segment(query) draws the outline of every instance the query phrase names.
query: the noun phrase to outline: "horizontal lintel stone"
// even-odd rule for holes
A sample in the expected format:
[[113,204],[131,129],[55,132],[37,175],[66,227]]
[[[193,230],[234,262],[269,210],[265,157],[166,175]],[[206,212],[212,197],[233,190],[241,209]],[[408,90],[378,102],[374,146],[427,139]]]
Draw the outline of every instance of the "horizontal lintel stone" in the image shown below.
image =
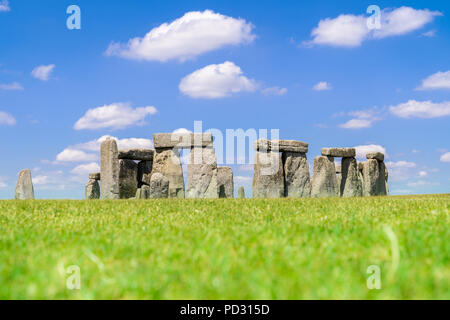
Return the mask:
[[153,135],[153,141],[155,149],[172,148],[181,148],[204,147],[211,147],[213,142],[213,138],[212,133],[208,132],[209,133],[157,133]]
[[356,152],[355,148],[322,148],[321,152],[323,156],[342,157],[344,157],[351,158],[356,156]]
[[151,149],[131,149],[127,150],[119,150],[118,157],[120,159],[136,160],[145,161],[152,161],[154,156],[155,151]]
[[89,179],[96,180],[100,180],[100,173],[90,173],[89,175]]
[[303,142],[294,140],[274,140],[260,139],[255,142],[255,147],[256,151],[274,151],[285,152],[304,153],[308,153],[308,143]]
[[366,154],[366,158],[369,159],[375,159],[381,162],[385,161],[384,160],[384,154],[380,152],[369,152]]

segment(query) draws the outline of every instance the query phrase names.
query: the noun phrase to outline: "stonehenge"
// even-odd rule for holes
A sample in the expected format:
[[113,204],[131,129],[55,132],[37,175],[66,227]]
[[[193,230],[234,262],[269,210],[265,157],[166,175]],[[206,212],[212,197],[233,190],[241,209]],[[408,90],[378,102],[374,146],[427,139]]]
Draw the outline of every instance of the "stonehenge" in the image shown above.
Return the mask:
[[85,196],[86,200],[90,200],[99,199],[100,197],[100,186],[98,181],[100,180],[100,173],[92,173],[90,174],[89,175],[89,180],[85,188]]
[[255,148],[256,152],[255,157],[253,185],[253,198],[260,198],[297,197],[309,197],[311,192],[309,173],[309,167],[306,156],[308,149],[308,144],[300,141],[290,140],[274,140],[260,139],[255,142]]
[[21,171],[20,171],[17,183],[15,189],[15,199],[20,200],[30,200],[34,199],[34,189],[32,181],[31,172],[29,169],[25,169]]
[[[100,173],[91,173],[85,189],[86,199],[117,199],[206,198],[210,199],[225,198],[234,198],[233,172],[231,167],[218,167],[213,145],[213,137],[211,133],[157,133],[153,135],[154,149],[140,149],[118,150],[116,141],[109,138],[102,142],[100,150]],[[388,195],[388,172],[384,162],[384,154],[379,152],[367,152],[365,162],[357,162],[355,148],[321,148],[321,154],[314,159],[311,178],[309,164],[306,155],[309,147],[308,143],[294,140],[276,140],[258,139],[254,145],[255,152],[254,173],[252,187],[253,198],[291,198],[352,197]],[[187,180],[185,184],[180,154],[180,149],[189,149],[190,153],[187,168]],[[25,172],[19,181],[24,180],[18,185],[30,185],[26,181],[31,179],[31,174]],[[238,198],[245,198],[244,187],[238,189]],[[22,197],[23,192],[17,191],[16,198]],[[341,158],[340,163],[335,162],[335,158]]]

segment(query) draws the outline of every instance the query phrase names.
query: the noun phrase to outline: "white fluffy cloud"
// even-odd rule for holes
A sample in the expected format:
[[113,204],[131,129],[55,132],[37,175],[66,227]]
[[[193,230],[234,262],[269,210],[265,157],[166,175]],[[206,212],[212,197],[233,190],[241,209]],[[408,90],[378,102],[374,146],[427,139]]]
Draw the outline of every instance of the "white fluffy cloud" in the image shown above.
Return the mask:
[[440,158],[440,160],[441,162],[450,163],[450,152],[447,152],[443,154]]
[[85,176],[89,174],[90,173],[100,172],[100,166],[95,162],[91,162],[93,163],[83,164],[79,165],[75,167],[75,168],[71,170],[71,173],[77,175],[81,176]]
[[42,65],[37,67],[33,69],[31,73],[33,77],[43,81],[47,81],[50,77],[51,74],[55,67],[54,63],[49,65]]
[[198,11],[188,12],[181,17],[170,23],[165,23],[153,29],[143,37],[138,37],[130,39],[127,44],[111,43],[106,52],[107,55],[116,55],[125,58],[138,60],[157,61],[163,62],[174,59],[182,61],[195,57],[199,55],[222,47],[228,45],[238,45],[252,42],[255,37],[252,33],[253,26],[242,19],[237,19],[216,13],[210,10],[206,10],[202,12]]
[[450,101],[446,101],[439,103],[434,103],[430,101],[423,101],[409,100],[408,102],[404,103],[394,106],[390,106],[389,109],[391,113],[398,117],[405,118],[414,118],[412,117],[421,118],[434,118],[448,116],[450,115]]
[[263,89],[262,92],[265,95],[279,95],[277,96],[285,95],[288,91],[288,89],[286,88],[281,88],[277,86],[273,87],[271,87]]
[[5,90],[23,90],[22,84],[21,86],[18,82],[14,82],[10,84],[0,84],[0,89]]
[[364,40],[371,39],[379,39],[391,36],[403,35],[419,29],[425,25],[433,21],[434,17],[443,14],[437,11],[431,11],[427,9],[422,10],[404,6],[396,9],[384,9],[381,13],[380,29],[368,29],[367,22],[368,16],[361,15],[343,14],[335,18],[327,18],[319,21],[318,26],[311,31],[312,40],[304,42],[307,45],[326,45],[348,47],[356,47],[361,45]]
[[179,84],[179,88],[182,93],[193,98],[206,98],[210,99],[227,97],[234,93],[243,92],[252,92],[256,90],[257,86],[256,82],[244,76],[242,70],[232,62],[227,61],[221,64],[215,64],[209,65],[201,69],[197,70],[183,78]]
[[313,88],[314,90],[319,91],[331,90],[332,88],[331,84],[325,81],[322,81],[313,86]]
[[404,161],[391,162],[393,161],[389,162],[386,162],[386,166],[389,168],[412,168],[416,167],[416,164],[414,162]]
[[8,113],[1,111],[0,112],[0,125],[4,124],[7,125],[14,125],[16,124],[16,120],[13,116]]
[[76,122],[74,126],[75,130],[84,130],[82,129],[92,130],[108,128],[113,129],[123,129],[127,127],[145,125],[145,118],[149,115],[155,114],[157,111],[156,107],[150,106],[133,109],[129,103],[114,103],[110,105],[106,105],[88,110],[83,117]]
[[9,1],[7,0],[2,0],[0,3],[0,12],[6,12],[10,11]]
[[370,109],[353,111],[348,113],[349,116],[353,117],[353,118],[344,123],[338,126],[345,129],[358,129],[367,128],[371,127],[373,123],[382,119],[381,112],[378,108],[375,107]]
[[417,89],[420,90],[427,90],[446,89],[450,89],[450,69],[449,71],[443,72],[438,72],[430,76],[423,80],[422,81],[422,85]]
[[81,150],[79,150],[71,148],[67,148],[57,155],[56,160],[58,162],[88,162],[97,160],[98,157],[94,154],[87,153]]
[[384,154],[386,158],[387,154],[386,149],[380,145],[377,145],[372,144],[368,145],[361,145],[353,147],[356,149],[356,157],[359,159],[366,159],[366,154],[369,152],[380,152]]

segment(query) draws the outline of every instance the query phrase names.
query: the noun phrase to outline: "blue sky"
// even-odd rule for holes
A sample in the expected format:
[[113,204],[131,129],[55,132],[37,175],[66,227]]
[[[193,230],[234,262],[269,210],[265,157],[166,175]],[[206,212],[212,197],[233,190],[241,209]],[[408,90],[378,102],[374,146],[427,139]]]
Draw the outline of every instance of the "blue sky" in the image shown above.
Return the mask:
[[[358,146],[359,153],[372,149],[385,151],[390,172],[390,189],[393,194],[428,193],[444,193],[450,191],[450,22],[450,3],[446,1],[282,1],[126,1],[52,1],[0,0],[0,147],[3,156],[0,161],[0,199],[12,198],[18,172],[25,167],[31,169],[38,198],[82,198],[88,172],[95,170],[98,163],[98,140],[107,135],[119,138],[119,147],[150,147],[153,132],[169,132],[182,128],[193,130],[194,121],[202,120],[204,129],[279,129],[281,138],[302,140],[310,144],[308,158],[311,163],[322,147]],[[244,185],[250,193],[252,166],[233,165],[236,186]],[[81,29],[69,30],[66,25],[68,5],[77,4],[81,10]],[[366,8],[374,4],[381,8],[379,29],[368,29]]]

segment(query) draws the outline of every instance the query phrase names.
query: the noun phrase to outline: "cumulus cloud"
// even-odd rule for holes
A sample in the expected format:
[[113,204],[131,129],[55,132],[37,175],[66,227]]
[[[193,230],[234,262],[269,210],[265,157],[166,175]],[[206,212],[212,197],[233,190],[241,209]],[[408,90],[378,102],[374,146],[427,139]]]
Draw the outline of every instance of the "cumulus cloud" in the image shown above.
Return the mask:
[[42,65],[37,67],[33,69],[31,73],[33,77],[40,80],[45,81],[49,80],[51,74],[55,67],[54,63],[49,65]]
[[179,84],[179,88],[182,93],[193,98],[205,98],[210,99],[228,97],[232,94],[240,92],[252,92],[256,90],[257,86],[256,82],[244,76],[241,68],[236,65],[232,62],[227,61],[221,64],[215,64],[209,65],[201,69],[197,70],[183,78]]
[[322,91],[331,90],[332,88],[331,84],[325,81],[320,81],[322,82],[319,82],[315,85],[313,86],[313,90],[320,91]]
[[426,9],[422,10],[404,6],[396,9],[384,9],[381,13],[380,29],[369,29],[367,25],[367,16],[362,15],[342,14],[335,18],[327,18],[319,21],[318,26],[312,30],[311,34],[312,40],[303,43],[308,46],[317,45],[325,45],[345,47],[357,47],[361,45],[364,40],[386,38],[386,37],[402,35],[412,32],[421,28],[434,20],[434,17],[442,15],[442,13]]
[[85,129],[90,130],[102,129],[106,128],[113,129],[123,129],[127,127],[145,125],[145,118],[149,115],[155,114],[157,111],[156,107],[150,106],[133,109],[129,103],[114,103],[109,105],[106,105],[88,110],[83,117],[78,120],[74,125],[74,129],[79,130]]
[[21,86],[18,82],[14,82],[10,84],[0,84],[0,89],[5,90],[23,90],[22,84]]
[[391,162],[393,161],[389,162],[386,162],[386,166],[389,168],[412,168],[416,167],[416,164],[414,162],[404,161]]
[[114,55],[129,59],[164,62],[175,59],[181,61],[193,58],[201,54],[215,50],[228,45],[236,45],[249,43],[253,41],[255,37],[252,33],[253,26],[242,19],[238,19],[226,16],[209,10],[202,11],[194,11],[185,13],[183,17],[177,19],[170,23],[165,23],[151,30],[143,37],[138,37],[130,39],[127,44],[115,43],[111,43],[106,52],[106,55]]
[[1,111],[0,112],[0,125],[4,124],[5,125],[14,125],[16,124],[16,120],[13,116],[8,113]]
[[356,157],[359,159],[366,159],[366,154],[370,152],[380,152],[384,154],[386,158],[387,154],[386,149],[380,145],[371,144],[369,145],[361,145],[353,147],[356,149]]
[[381,114],[381,110],[375,107],[370,109],[353,111],[346,114],[354,118],[344,123],[338,126],[345,129],[357,129],[368,128],[372,126],[374,122],[382,120]]
[[277,86],[273,87],[271,87],[263,89],[262,92],[265,95],[279,95],[277,96],[285,95],[288,91],[288,89],[286,88],[281,88]]
[[93,163],[83,164],[79,165],[75,167],[75,168],[71,170],[71,173],[77,175],[81,176],[85,176],[89,174],[90,173],[100,172],[100,166],[95,162],[91,162]]
[[449,71],[443,72],[438,72],[434,74],[431,75],[422,81],[422,83],[418,90],[427,90],[446,89],[450,89],[450,69]]
[[58,162],[88,162],[97,160],[98,157],[94,154],[90,154],[83,151],[70,148],[67,148],[57,155],[56,160]]
[[391,113],[398,117],[405,118],[434,118],[448,116],[450,115],[450,101],[446,101],[439,103],[434,103],[430,101],[423,101],[409,100],[408,102],[404,103],[394,106],[390,106],[389,109]]
[[2,0],[0,3],[0,12],[7,12],[11,10],[9,5],[9,1],[7,0]]
[[441,155],[440,160],[441,162],[450,163],[450,152],[446,152],[445,154]]

